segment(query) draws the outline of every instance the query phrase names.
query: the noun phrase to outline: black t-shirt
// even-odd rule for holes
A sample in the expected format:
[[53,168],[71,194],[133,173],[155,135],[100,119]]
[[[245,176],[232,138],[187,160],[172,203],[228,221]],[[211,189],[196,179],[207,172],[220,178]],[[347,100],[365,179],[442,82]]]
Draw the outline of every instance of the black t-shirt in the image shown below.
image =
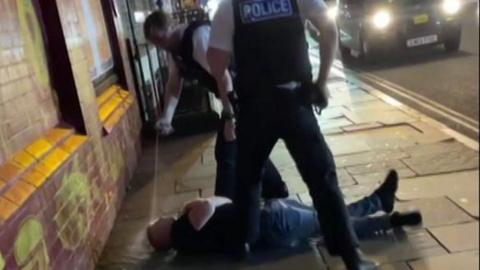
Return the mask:
[[173,248],[180,252],[212,252],[229,253],[237,251],[242,244],[240,229],[240,224],[236,210],[233,204],[226,204],[216,208],[215,213],[209,221],[201,231],[196,231],[193,227],[188,219],[188,215],[184,215],[177,220],[173,225],[171,234],[172,238]]

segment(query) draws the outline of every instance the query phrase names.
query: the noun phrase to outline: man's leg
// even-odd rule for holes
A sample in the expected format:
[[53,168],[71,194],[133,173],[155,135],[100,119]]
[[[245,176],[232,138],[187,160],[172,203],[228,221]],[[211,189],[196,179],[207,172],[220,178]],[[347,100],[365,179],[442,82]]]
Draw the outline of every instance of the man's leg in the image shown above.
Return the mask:
[[272,127],[272,122],[268,113],[268,104],[247,104],[242,106],[239,115],[237,125],[237,174],[237,183],[236,194],[234,202],[239,211],[240,220],[244,222],[243,227],[245,229],[244,236],[246,243],[251,244],[257,240],[259,235],[260,211],[260,186],[262,169],[276,142],[277,138]]
[[236,165],[237,145],[236,141],[229,142],[225,141],[223,133],[224,128],[224,120],[222,119],[218,129],[215,148],[215,157],[217,164],[216,174],[215,191],[215,195],[229,198],[233,199],[235,195],[236,181]]
[[[224,122],[222,119],[218,129],[215,147],[215,158],[217,163],[215,187],[215,195],[234,199],[236,184],[236,169],[237,147],[237,141],[226,142],[223,135]],[[285,198],[289,196],[287,187],[280,174],[275,166],[269,158],[262,170],[261,182],[262,184],[262,198],[266,199],[279,198]]]
[[305,105],[299,107],[295,114],[295,116],[288,120],[287,130],[284,138],[288,149],[294,159],[301,174],[309,189],[315,207],[320,217],[319,221],[324,231],[326,244],[329,252],[333,254],[342,255],[344,259],[356,255],[358,245],[358,241],[353,230],[345,204],[338,183],[335,164],[332,154],[321,133],[311,106]]
[[262,179],[261,177],[262,185],[262,198],[267,199],[272,199],[285,198],[289,196],[288,188],[286,184],[283,180],[279,172],[273,163],[269,158],[266,162],[264,167],[262,171]]
[[385,180],[371,195],[363,199],[349,205],[347,208],[351,217],[363,217],[374,214],[380,211],[383,211],[387,213],[391,213],[394,209],[395,197],[396,192],[398,188],[398,175],[396,170],[390,171]]
[[311,237],[318,235],[320,230],[316,211],[313,207],[309,207],[297,201],[288,199],[275,199],[266,202],[262,214],[261,236],[268,248],[269,247],[275,248],[284,247],[294,247]]

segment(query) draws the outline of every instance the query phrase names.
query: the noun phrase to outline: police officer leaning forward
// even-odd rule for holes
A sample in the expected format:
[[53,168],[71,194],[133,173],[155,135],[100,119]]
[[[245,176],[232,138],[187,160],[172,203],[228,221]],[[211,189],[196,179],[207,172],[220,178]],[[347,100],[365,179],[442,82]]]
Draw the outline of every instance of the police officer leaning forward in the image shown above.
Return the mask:
[[[238,155],[237,174],[239,185],[234,201],[244,221],[244,238],[247,245],[254,242],[258,236],[260,213],[259,208],[260,172],[271,151],[279,138],[283,139],[301,174],[308,187],[325,233],[325,241],[330,254],[341,256],[349,270],[378,269],[376,264],[365,259],[358,248],[358,241],[352,229],[338,184],[334,159],[319,129],[312,106],[322,109],[327,105],[326,81],[332,64],[336,47],[337,35],[335,23],[328,19],[326,5],[322,0],[222,0],[213,19],[207,60],[218,83],[220,94],[225,110],[232,108],[223,84],[226,79],[225,74],[232,52],[235,62],[237,75],[235,87],[239,98],[239,112],[237,116]],[[309,20],[320,32],[319,38],[321,61],[319,76],[317,82],[312,82],[312,73],[304,27],[305,20]],[[229,110],[225,114],[234,112]]]
[[[163,115],[156,124],[157,130],[164,135],[168,135],[173,132],[172,123],[173,116],[181,93],[183,79],[197,80],[201,86],[218,96],[217,84],[214,78],[210,75],[206,57],[210,32],[210,22],[202,21],[170,27],[170,17],[162,11],[154,11],[146,20],[144,24],[144,31],[146,39],[168,52],[168,59],[169,77],[166,85],[165,104]],[[217,163],[217,173],[215,193],[219,196],[233,198],[236,185],[235,169],[236,147],[235,134],[229,127],[230,122],[224,120],[227,115],[222,118],[219,127],[215,149],[215,156]],[[267,199],[288,197],[288,189],[270,159],[265,165],[262,174],[263,183],[262,196]],[[228,90],[228,94],[230,101],[234,102],[233,89],[229,73],[225,72],[226,78],[224,88]]]

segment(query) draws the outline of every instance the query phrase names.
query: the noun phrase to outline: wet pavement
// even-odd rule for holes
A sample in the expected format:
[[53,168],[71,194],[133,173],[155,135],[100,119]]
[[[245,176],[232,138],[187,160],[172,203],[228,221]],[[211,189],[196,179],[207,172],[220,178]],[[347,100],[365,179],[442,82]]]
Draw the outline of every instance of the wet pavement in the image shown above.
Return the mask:
[[[334,154],[338,169],[339,180],[347,203],[371,193],[391,168],[397,169],[401,177],[396,206],[396,210],[420,209],[424,214],[424,224],[416,228],[396,231],[361,242],[364,252],[382,263],[382,270],[449,270],[453,269],[470,270],[479,269],[479,238],[478,207],[479,191],[478,144],[446,128],[441,124],[399,103],[378,91],[361,88],[345,79],[340,72],[333,72],[329,82],[332,97],[329,108],[317,119]],[[205,197],[213,195],[215,164],[213,155],[215,138],[213,133],[183,138],[161,140],[157,145],[155,141],[146,141],[143,155],[129,191],[120,210],[112,233],[98,264],[98,269],[260,269],[269,270],[308,269],[343,269],[339,259],[330,257],[323,248],[310,248],[292,251],[279,250],[257,255],[250,261],[237,261],[220,256],[177,257],[174,252],[156,254],[148,245],[145,233],[146,226],[157,217],[177,213],[186,201],[200,196]],[[280,170],[294,198],[308,204],[312,201],[284,144],[280,140],[270,157]]]

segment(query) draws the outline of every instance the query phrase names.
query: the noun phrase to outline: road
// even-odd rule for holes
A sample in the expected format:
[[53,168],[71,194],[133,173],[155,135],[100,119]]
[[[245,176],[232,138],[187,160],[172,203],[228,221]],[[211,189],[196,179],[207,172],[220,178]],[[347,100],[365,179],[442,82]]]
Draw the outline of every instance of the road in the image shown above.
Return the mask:
[[427,99],[469,118],[478,123],[479,115],[479,29],[477,7],[475,3],[474,7],[466,9],[463,16],[463,32],[460,52],[453,54],[446,54],[441,47],[409,52],[395,56],[387,61],[371,66],[355,64],[351,67],[361,75],[365,74],[383,80],[420,95]]

